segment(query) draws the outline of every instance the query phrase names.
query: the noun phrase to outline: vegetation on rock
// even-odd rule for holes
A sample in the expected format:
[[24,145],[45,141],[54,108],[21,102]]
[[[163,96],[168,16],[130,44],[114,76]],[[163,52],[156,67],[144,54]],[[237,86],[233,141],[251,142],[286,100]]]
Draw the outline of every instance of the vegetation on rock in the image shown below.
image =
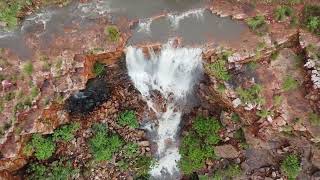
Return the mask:
[[34,153],[34,156],[39,160],[44,160],[48,159],[54,154],[56,147],[56,146],[51,137],[46,137],[46,138],[39,134],[34,134],[32,137],[31,141],[29,143],[26,147],[25,151],[26,155],[30,155]]
[[306,5],[304,9],[303,16],[303,22],[306,28],[310,31],[316,34],[320,35],[320,5]]
[[316,126],[320,126],[320,115],[319,115],[315,113],[310,113],[309,117],[309,121],[310,121],[312,125]]
[[108,133],[107,128],[104,124],[95,124],[92,126],[93,136],[89,139],[89,144],[90,148],[95,160],[99,161],[110,160],[116,152],[120,150],[120,149],[123,144],[123,142],[118,135]]
[[105,33],[110,41],[115,42],[117,42],[120,38],[120,34],[119,29],[115,26],[108,26],[107,28],[106,26]]
[[69,161],[57,160],[59,161],[54,161],[48,165],[45,166],[45,165],[38,163],[30,165],[27,171],[29,175],[28,175],[27,179],[42,180],[66,180],[71,178],[77,171],[77,170],[73,168],[71,162]]
[[284,79],[283,83],[282,84],[282,89],[285,91],[291,91],[296,89],[299,85],[299,82],[298,84],[297,80],[290,76],[286,76]]
[[242,102],[246,103],[259,104],[264,104],[265,100],[264,99],[261,95],[262,88],[261,85],[257,84],[253,84],[251,87],[247,88],[242,88],[240,87],[236,89],[236,91],[238,95]]
[[214,174],[212,178],[214,180],[223,180],[225,178],[229,178],[227,179],[231,178],[230,179],[238,177],[242,174],[242,170],[239,165],[235,164],[232,164],[228,166],[224,169],[221,169],[214,172]]
[[183,137],[182,142],[180,146],[179,151],[181,155],[181,159],[179,165],[181,169],[184,174],[190,174],[204,167],[206,159],[211,159],[216,157],[215,155],[213,146],[220,142],[220,138],[218,133],[221,128],[220,124],[215,118],[211,118],[197,117],[194,122],[192,128],[188,134]]
[[121,113],[118,119],[118,121],[119,125],[124,126],[129,126],[131,128],[138,128],[139,126],[139,124],[134,111],[125,111]]
[[60,127],[54,131],[53,138],[54,141],[59,141],[68,142],[74,139],[74,135],[76,131],[80,128],[80,124],[78,123],[70,123],[72,124],[67,124]]
[[267,25],[265,21],[265,18],[266,17],[258,15],[260,16],[257,16],[246,19],[246,22],[250,28],[252,30],[259,34],[263,34],[266,31]]
[[301,170],[301,168],[300,161],[298,156],[294,154],[292,154],[287,156],[286,157],[282,162],[281,165],[281,171],[287,176],[289,180],[295,180]]
[[283,21],[286,17],[290,17],[291,16],[293,12],[292,8],[291,8],[287,6],[282,6],[278,7],[275,11],[275,18],[279,21]]
[[101,62],[97,62],[93,65],[92,72],[95,76],[99,76],[104,75],[106,71],[105,68],[104,64],[100,63]]
[[222,53],[217,55],[217,56],[213,63],[209,64],[208,67],[209,71],[218,79],[223,81],[227,81],[230,80],[231,76],[228,71],[227,65],[228,57],[232,54],[229,52],[224,52]]

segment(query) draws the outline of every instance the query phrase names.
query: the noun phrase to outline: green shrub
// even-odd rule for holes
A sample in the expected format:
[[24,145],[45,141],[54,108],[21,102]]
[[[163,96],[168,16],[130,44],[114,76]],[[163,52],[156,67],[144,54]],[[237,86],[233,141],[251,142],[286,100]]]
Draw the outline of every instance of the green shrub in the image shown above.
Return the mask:
[[137,128],[139,127],[139,123],[138,122],[134,111],[125,111],[121,113],[118,119],[118,121],[119,125],[124,126],[128,126],[132,128]]
[[100,76],[105,74],[106,71],[105,68],[104,64],[97,62],[96,62],[93,67],[92,69],[92,73],[96,76]]
[[74,123],[70,124],[64,125],[54,131],[53,138],[54,141],[59,141],[68,142],[74,139],[74,135],[79,128],[80,128],[80,124],[78,123]]
[[31,142],[30,147],[31,145],[34,152],[35,157],[39,160],[44,160],[48,159],[54,154],[56,147],[55,143],[54,143],[50,137],[45,138],[39,134],[33,134]]
[[139,152],[139,145],[136,143],[129,143],[125,145],[124,148],[124,156],[128,158],[131,158],[137,156]]
[[204,167],[206,159],[212,158],[216,158],[214,151],[213,145],[219,144],[220,140],[218,133],[221,127],[220,123],[216,120],[212,118],[205,118],[200,117],[196,118],[191,130],[187,135],[183,137],[179,150],[181,157],[179,164],[179,166],[184,174],[190,174]]
[[41,180],[65,180],[69,179],[75,174],[77,170],[75,170],[72,166],[71,162],[69,161],[64,162],[63,160],[58,160],[60,161],[54,161],[46,166],[45,166],[41,164],[34,164],[30,165],[27,171],[29,174],[28,178],[26,179]]
[[309,121],[310,121],[312,125],[316,126],[320,126],[320,115],[319,115],[315,113],[310,113],[309,116]]
[[299,84],[297,81],[297,80],[290,76],[286,76],[282,84],[282,89],[285,91],[290,91],[294,90],[298,88]]
[[27,75],[31,76],[33,72],[33,65],[31,61],[30,61],[26,63],[25,63],[22,68],[23,72]]
[[275,11],[275,17],[278,21],[282,21],[286,18],[284,17],[289,17],[291,16],[293,12],[292,8],[291,8],[287,6],[282,6],[278,7]]
[[204,138],[207,143],[215,145],[215,144],[219,143],[220,139],[220,138],[217,134],[218,132],[221,128],[220,122],[217,121],[217,120],[210,118],[197,117],[193,125],[194,132],[198,133],[196,134],[202,138]]
[[263,99],[261,95],[262,87],[260,85],[256,84],[255,84],[250,87],[245,89],[240,87],[236,89],[236,91],[238,95],[242,102],[247,103],[260,104],[264,104],[265,101],[264,98]]
[[123,141],[119,138],[119,136],[112,134],[108,134],[106,126],[103,124],[94,124],[92,128],[93,130],[93,137],[89,140],[89,144],[90,148],[95,160],[100,161],[106,160],[110,160],[116,152],[120,150],[121,146],[123,145]]
[[230,80],[231,77],[228,71],[227,64],[228,58],[230,55],[230,53],[228,52],[224,52],[222,53],[217,55],[216,61],[208,65],[208,68],[210,72],[214,76],[218,79],[221,80],[226,81]]
[[300,161],[297,155],[291,154],[293,155],[289,155],[282,161],[281,166],[281,171],[287,176],[289,180],[294,180],[298,176],[301,169]]
[[115,26],[108,26],[105,30],[105,34],[106,34],[110,41],[115,42],[119,40],[120,38],[120,33],[117,27]]
[[306,5],[304,9],[303,16],[303,22],[306,28],[310,31],[316,34],[320,35],[320,6],[318,5]]
[[265,21],[265,17],[263,16],[256,16],[254,17],[253,17],[246,19],[246,23],[248,24],[249,28],[259,34],[263,34],[267,29],[267,25]]

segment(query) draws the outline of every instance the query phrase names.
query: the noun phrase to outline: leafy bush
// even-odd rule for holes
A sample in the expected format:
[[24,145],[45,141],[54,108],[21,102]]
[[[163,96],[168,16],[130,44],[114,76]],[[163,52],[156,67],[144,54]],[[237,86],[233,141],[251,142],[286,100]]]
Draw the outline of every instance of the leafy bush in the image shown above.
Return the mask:
[[238,95],[242,102],[247,103],[260,104],[264,104],[265,99],[261,97],[261,95],[262,87],[260,85],[256,84],[255,84],[250,87],[245,89],[240,87],[236,89],[236,91]]
[[246,23],[248,24],[249,28],[259,34],[263,34],[267,29],[267,25],[265,21],[265,17],[263,16],[256,16],[254,17],[253,17],[246,19]]
[[299,84],[298,84],[297,80],[290,76],[286,76],[282,84],[282,89],[285,91],[289,91],[297,89]]
[[80,124],[78,123],[74,123],[70,124],[64,125],[54,131],[53,138],[54,141],[59,141],[68,142],[74,139],[74,135],[76,131],[80,128]]
[[121,113],[118,119],[118,121],[119,125],[124,126],[128,126],[132,128],[137,128],[139,127],[139,123],[138,122],[134,111],[125,111]]
[[31,144],[29,144],[29,148],[33,147],[32,148],[32,149],[34,152],[35,157],[39,160],[45,160],[50,158],[53,154],[55,152],[56,146],[55,144],[50,137],[45,138],[39,134],[34,134],[32,137]]
[[123,142],[119,137],[119,136],[112,134],[108,134],[106,126],[103,124],[94,124],[92,128],[93,130],[93,137],[89,140],[89,144],[90,148],[95,160],[100,161],[106,160],[110,160],[114,154],[118,151],[123,144]]
[[97,62],[96,62],[93,67],[92,69],[92,73],[96,76],[100,76],[105,74],[106,71],[105,68],[104,64]]
[[222,53],[217,55],[216,61],[208,65],[209,70],[217,79],[221,80],[226,81],[230,80],[231,77],[229,73],[227,68],[227,64],[228,58],[231,54],[230,52],[224,52]]
[[215,171],[212,179],[215,180],[223,180],[224,178],[231,179],[236,179],[236,177],[238,177],[242,175],[242,170],[238,164],[232,164],[228,166],[224,169],[220,169]]
[[288,155],[283,161],[281,164],[281,171],[286,175],[287,175],[289,180],[295,180],[298,175],[301,169],[300,161],[297,155],[291,154],[293,155]]
[[316,34],[320,35],[320,6],[318,5],[306,5],[304,9],[303,16],[303,22],[306,28],[310,31]]
[[70,161],[63,162],[63,160],[58,160],[60,161],[55,161],[46,166],[45,166],[41,164],[32,164],[27,170],[29,174],[28,179],[41,180],[66,180],[71,178],[73,174],[75,174],[77,170],[73,169],[73,168]]
[[187,135],[183,137],[179,150],[181,155],[181,159],[179,165],[181,169],[184,174],[190,174],[202,168],[205,164],[206,159],[212,158],[216,158],[214,151],[213,145],[219,144],[220,140],[218,133],[221,127],[220,123],[215,119],[211,118],[207,118],[197,117],[190,131]]
[[275,11],[275,17],[278,21],[282,21],[286,18],[284,17],[289,17],[291,16],[293,12],[292,8],[291,8],[287,6],[282,6],[278,7]]
[[105,34],[106,34],[110,41],[115,42],[119,40],[120,38],[120,33],[117,27],[115,26],[108,26],[105,30]]

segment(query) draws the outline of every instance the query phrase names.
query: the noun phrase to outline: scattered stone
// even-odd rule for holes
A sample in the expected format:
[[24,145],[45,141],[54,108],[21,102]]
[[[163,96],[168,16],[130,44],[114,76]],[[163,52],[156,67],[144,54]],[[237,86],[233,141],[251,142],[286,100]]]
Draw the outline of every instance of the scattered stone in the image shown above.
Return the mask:
[[234,108],[236,108],[240,105],[241,105],[242,102],[241,102],[240,98],[238,98],[232,101],[232,103]]

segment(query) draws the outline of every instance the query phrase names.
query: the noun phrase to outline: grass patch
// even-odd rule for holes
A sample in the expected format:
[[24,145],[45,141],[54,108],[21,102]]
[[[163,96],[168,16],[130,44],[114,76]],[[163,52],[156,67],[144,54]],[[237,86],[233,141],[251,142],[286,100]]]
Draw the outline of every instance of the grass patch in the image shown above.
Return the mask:
[[90,138],[89,143],[90,148],[92,153],[95,160],[98,161],[110,160],[116,152],[120,150],[120,149],[123,144],[123,142],[118,135],[108,133],[106,126],[103,124],[94,124],[92,127],[93,132],[93,136]]
[[303,16],[303,23],[304,25],[309,31],[318,35],[320,35],[320,5],[306,5],[304,9]]
[[265,20],[265,17],[260,15],[258,16],[257,16],[246,19],[246,22],[251,30],[261,35],[265,33],[267,30],[267,24]]
[[53,138],[54,141],[70,142],[73,138],[74,140],[74,134],[79,130],[80,126],[80,124],[78,123],[70,123],[72,124],[67,124],[60,127],[54,131]]
[[101,62],[96,62],[93,67],[92,69],[92,73],[96,76],[101,76],[105,74],[106,72],[104,64],[100,63]]
[[285,91],[290,91],[294,90],[298,88],[299,84],[297,81],[297,80],[290,76],[286,76],[284,79],[283,83],[282,84],[282,89]]
[[264,104],[266,99],[262,98],[261,93],[262,89],[261,85],[255,84],[248,88],[242,88],[240,87],[236,89],[236,91],[238,95],[242,102],[248,104],[248,103],[257,104]]
[[181,169],[184,174],[190,174],[204,167],[206,159],[214,158],[216,157],[213,146],[220,142],[220,138],[218,133],[221,128],[220,124],[217,120],[212,118],[207,118],[200,117],[196,118],[190,131],[187,135],[183,137],[182,142],[180,146],[179,151],[181,155],[181,159],[179,165]]
[[281,7],[277,7],[274,13],[276,20],[281,21],[283,21],[286,17],[290,17],[293,13],[293,9],[291,7],[285,6],[279,6]]
[[299,157],[296,155],[292,154],[290,155],[289,155],[282,161],[281,166],[281,171],[287,176],[289,180],[293,180],[297,177],[301,170],[301,167]]
[[209,68],[210,73],[218,79],[223,81],[227,81],[230,80],[231,76],[228,71],[227,65],[228,57],[232,54],[229,52],[224,52],[222,53],[217,55],[217,59],[216,57],[215,62],[208,65],[208,70]]
[[136,115],[134,111],[125,111],[121,113],[118,119],[118,121],[119,125],[124,126],[129,126],[131,128],[138,128],[139,126],[138,119],[137,121]]
[[120,38],[120,34],[119,29],[115,26],[109,26],[105,28],[105,33],[109,40],[113,42],[117,42]]

